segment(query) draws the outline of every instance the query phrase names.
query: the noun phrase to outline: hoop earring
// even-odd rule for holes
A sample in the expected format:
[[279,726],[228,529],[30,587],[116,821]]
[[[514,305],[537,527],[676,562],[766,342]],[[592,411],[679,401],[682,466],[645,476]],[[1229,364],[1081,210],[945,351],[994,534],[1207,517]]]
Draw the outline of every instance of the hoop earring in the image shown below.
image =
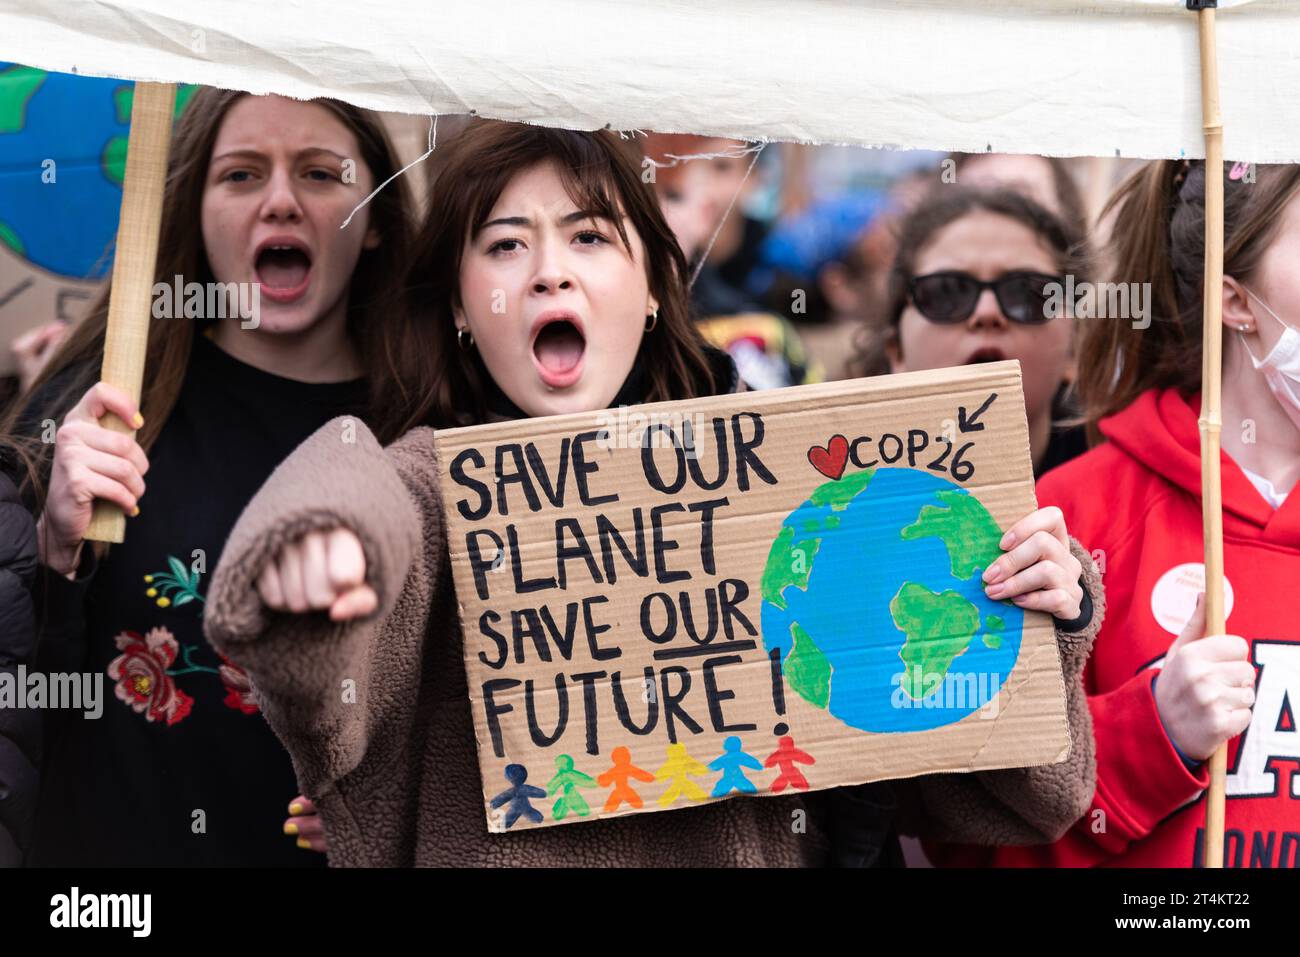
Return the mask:
[[468,352],[473,347],[474,343],[473,337],[467,328],[459,328],[456,333],[456,337],[458,345],[462,351]]
[[654,330],[657,325],[658,319],[658,309],[656,308],[651,316],[647,317],[649,321],[645,328],[645,332],[650,332]]

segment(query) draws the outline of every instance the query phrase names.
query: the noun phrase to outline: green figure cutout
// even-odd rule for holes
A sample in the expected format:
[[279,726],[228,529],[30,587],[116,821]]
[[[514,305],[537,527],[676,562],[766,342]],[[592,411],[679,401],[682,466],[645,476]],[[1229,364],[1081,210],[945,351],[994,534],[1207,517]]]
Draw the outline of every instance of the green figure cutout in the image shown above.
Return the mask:
[[557,772],[547,785],[547,796],[554,796],[557,791],[563,791],[553,806],[553,818],[558,821],[564,819],[571,810],[579,816],[587,816],[590,812],[589,806],[578,790],[579,787],[595,788],[596,782],[592,777],[574,769],[574,762],[572,757],[566,754],[556,757]]

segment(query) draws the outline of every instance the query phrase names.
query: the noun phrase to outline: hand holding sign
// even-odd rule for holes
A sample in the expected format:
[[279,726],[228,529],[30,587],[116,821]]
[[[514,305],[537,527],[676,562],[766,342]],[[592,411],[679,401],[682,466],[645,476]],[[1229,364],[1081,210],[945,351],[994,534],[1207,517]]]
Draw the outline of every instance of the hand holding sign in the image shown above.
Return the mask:
[[1000,545],[1007,553],[989,566],[982,575],[989,598],[1013,601],[1021,607],[1045,612],[1069,622],[1080,615],[1083,595],[1079,582],[1082,571],[1081,563],[1071,554],[1064,516],[1059,508],[1049,507],[1034,511],[1018,522],[1003,536]]
[[328,609],[332,620],[341,621],[372,614],[378,606],[378,596],[366,582],[366,562],[361,542],[353,532],[343,527],[332,530],[312,532],[285,546],[267,563],[257,581],[257,588],[264,603],[272,609],[297,613]]

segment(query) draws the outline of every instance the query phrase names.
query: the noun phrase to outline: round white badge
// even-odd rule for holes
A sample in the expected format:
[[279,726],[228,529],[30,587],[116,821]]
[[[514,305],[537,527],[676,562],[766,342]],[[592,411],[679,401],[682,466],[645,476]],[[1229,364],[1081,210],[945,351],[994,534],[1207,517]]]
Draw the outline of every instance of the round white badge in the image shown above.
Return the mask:
[[[1151,593],[1151,605],[1154,618],[1163,629],[1176,636],[1180,634],[1190,619],[1195,607],[1197,594],[1205,590],[1205,567],[1203,563],[1184,563],[1170,569],[1159,578]],[[1230,582],[1225,575],[1224,582],[1225,619],[1233,613],[1234,593]]]

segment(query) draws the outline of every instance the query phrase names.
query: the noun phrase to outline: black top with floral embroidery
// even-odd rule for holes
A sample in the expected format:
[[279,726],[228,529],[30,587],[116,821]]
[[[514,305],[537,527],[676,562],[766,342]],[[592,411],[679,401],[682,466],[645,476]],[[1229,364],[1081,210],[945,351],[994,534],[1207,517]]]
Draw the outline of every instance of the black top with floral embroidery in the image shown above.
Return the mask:
[[206,587],[237,517],[271,472],[296,446],[333,417],[362,412],[367,394],[364,381],[312,385],[269,374],[237,360],[200,335],[178,402],[152,449],[140,516],[128,519],[125,541],[97,563],[87,548],[75,583],[46,570],[42,599],[49,618],[37,665],[48,671],[87,671],[102,678],[101,717],[91,721],[78,712],[50,712],[35,844],[30,860],[37,865],[196,865],[323,866],[324,855],[300,849],[282,832],[289,802],[299,793],[289,757],[256,708],[244,672],[224,661],[204,639],[202,624]]

